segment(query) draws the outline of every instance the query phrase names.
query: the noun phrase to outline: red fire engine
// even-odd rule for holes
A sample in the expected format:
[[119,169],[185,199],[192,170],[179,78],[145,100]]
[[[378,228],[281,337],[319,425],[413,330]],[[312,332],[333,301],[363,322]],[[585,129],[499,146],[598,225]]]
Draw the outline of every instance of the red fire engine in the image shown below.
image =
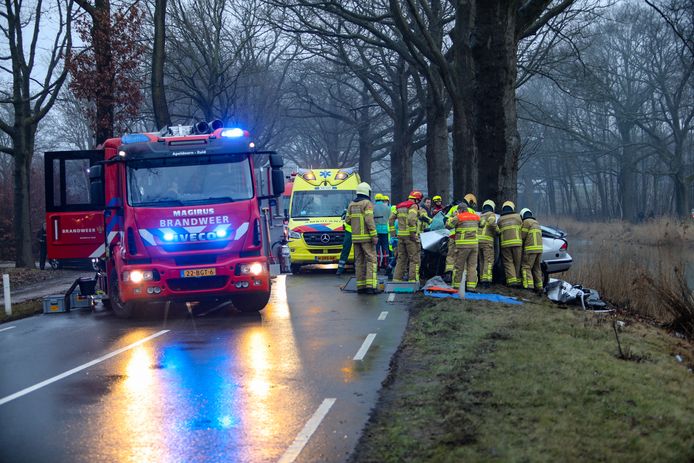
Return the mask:
[[261,222],[260,202],[281,195],[284,189],[283,160],[276,152],[256,150],[248,132],[238,128],[223,128],[218,120],[211,124],[201,122],[192,127],[171,127],[159,133],[131,134],[107,140],[98,150],[50,152],[45,155],[47,248],[49,260],[91,259],[101,268],[108,303],[119,317],[130,317],[142,303],[176,301],[231,300],[239,310],[258,311],[264,308],[270,296],[270,280],[267,253],[269,239]]

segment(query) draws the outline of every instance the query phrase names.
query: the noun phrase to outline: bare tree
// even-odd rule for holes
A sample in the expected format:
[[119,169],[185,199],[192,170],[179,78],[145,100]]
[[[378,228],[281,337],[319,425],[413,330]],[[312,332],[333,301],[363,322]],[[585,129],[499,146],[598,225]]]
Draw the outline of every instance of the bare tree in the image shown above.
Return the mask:
[[[34,266],[30,217],[30,174],[34,152],[36,134],[39,124],[54,104],[67,75],[64,60],[71,50],[72,1],[60,1],[47,5],[41,0],[36,0],[32,8],[18,1],[5,0],[5,11],[0,12],[2,23],[0,27],[8,45],[8,53],[0,57],[0,69],[11,76],[12,86],[11,90],[0,89],[0,104],[11,104],[11,117],[1,116],[0,129],[11,138],[11,146],[1,145],[0,150],[14,157],[14,235],[16,246],[16,266],[21,267]],[[55,25],[56,31],[52,38],[47,56],[42,56],[39,42],[41,38],[40,29],[48,22]]]
[[166,49],[165,45],[166,37],[166,18],[167,0],[155,0],[153,20],[154,26],[154,35],[151,64],[151,83],[152,105],[156,127],[161,128],[171,125],[171,118],[168,107],[166,96],[164,77],[164,69],[166,58]]

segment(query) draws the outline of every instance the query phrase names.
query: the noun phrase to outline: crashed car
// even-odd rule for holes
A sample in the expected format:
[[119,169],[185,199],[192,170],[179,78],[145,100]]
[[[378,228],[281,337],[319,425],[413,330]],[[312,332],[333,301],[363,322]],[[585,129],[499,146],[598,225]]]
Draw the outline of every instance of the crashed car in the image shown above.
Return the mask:
[[[541,265],[545,283],[548,281],[549,275],[569,270],[573,262],[572,258],[568,251],[567,233],[555,227],[542,226],[543,253]],[[443,275],[445,270],[445,263],[448,247],[450,231],[444,228],[435,229],[421,234],[422,253],[420,269],[420,278],[427,279],[436,275]],[[498,251],[498,239],[495,248],[497,253],[495,257],[494,274],[494,281],[502,282],[504,278],[504,273]]]

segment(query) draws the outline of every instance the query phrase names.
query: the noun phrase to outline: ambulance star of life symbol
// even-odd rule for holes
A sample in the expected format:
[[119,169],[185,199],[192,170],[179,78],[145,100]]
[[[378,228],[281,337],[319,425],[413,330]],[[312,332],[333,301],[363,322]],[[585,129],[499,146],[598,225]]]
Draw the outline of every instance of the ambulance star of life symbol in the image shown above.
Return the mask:
[[326,178],[330,177],[331,174],[330,171],[321,171],[319,174],[321,177]]
[[324,243],[329,243],[330,241],[330,235],[326,234],[322,234],[320,238],[321,242]]

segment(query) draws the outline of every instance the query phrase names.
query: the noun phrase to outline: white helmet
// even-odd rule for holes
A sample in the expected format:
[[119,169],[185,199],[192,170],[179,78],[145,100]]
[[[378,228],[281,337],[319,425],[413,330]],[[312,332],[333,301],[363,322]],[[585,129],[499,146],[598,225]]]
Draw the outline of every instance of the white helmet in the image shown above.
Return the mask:
[[356,186],[356,194],[370,197],[371,192],[371,188],[369,184],[365,182],[362,182]]
[[520,214],[521,218],[525,218],[525,215],[528,214],[531,216],[533,215],[532,211],[528,208],[523,208],[520,212]]

